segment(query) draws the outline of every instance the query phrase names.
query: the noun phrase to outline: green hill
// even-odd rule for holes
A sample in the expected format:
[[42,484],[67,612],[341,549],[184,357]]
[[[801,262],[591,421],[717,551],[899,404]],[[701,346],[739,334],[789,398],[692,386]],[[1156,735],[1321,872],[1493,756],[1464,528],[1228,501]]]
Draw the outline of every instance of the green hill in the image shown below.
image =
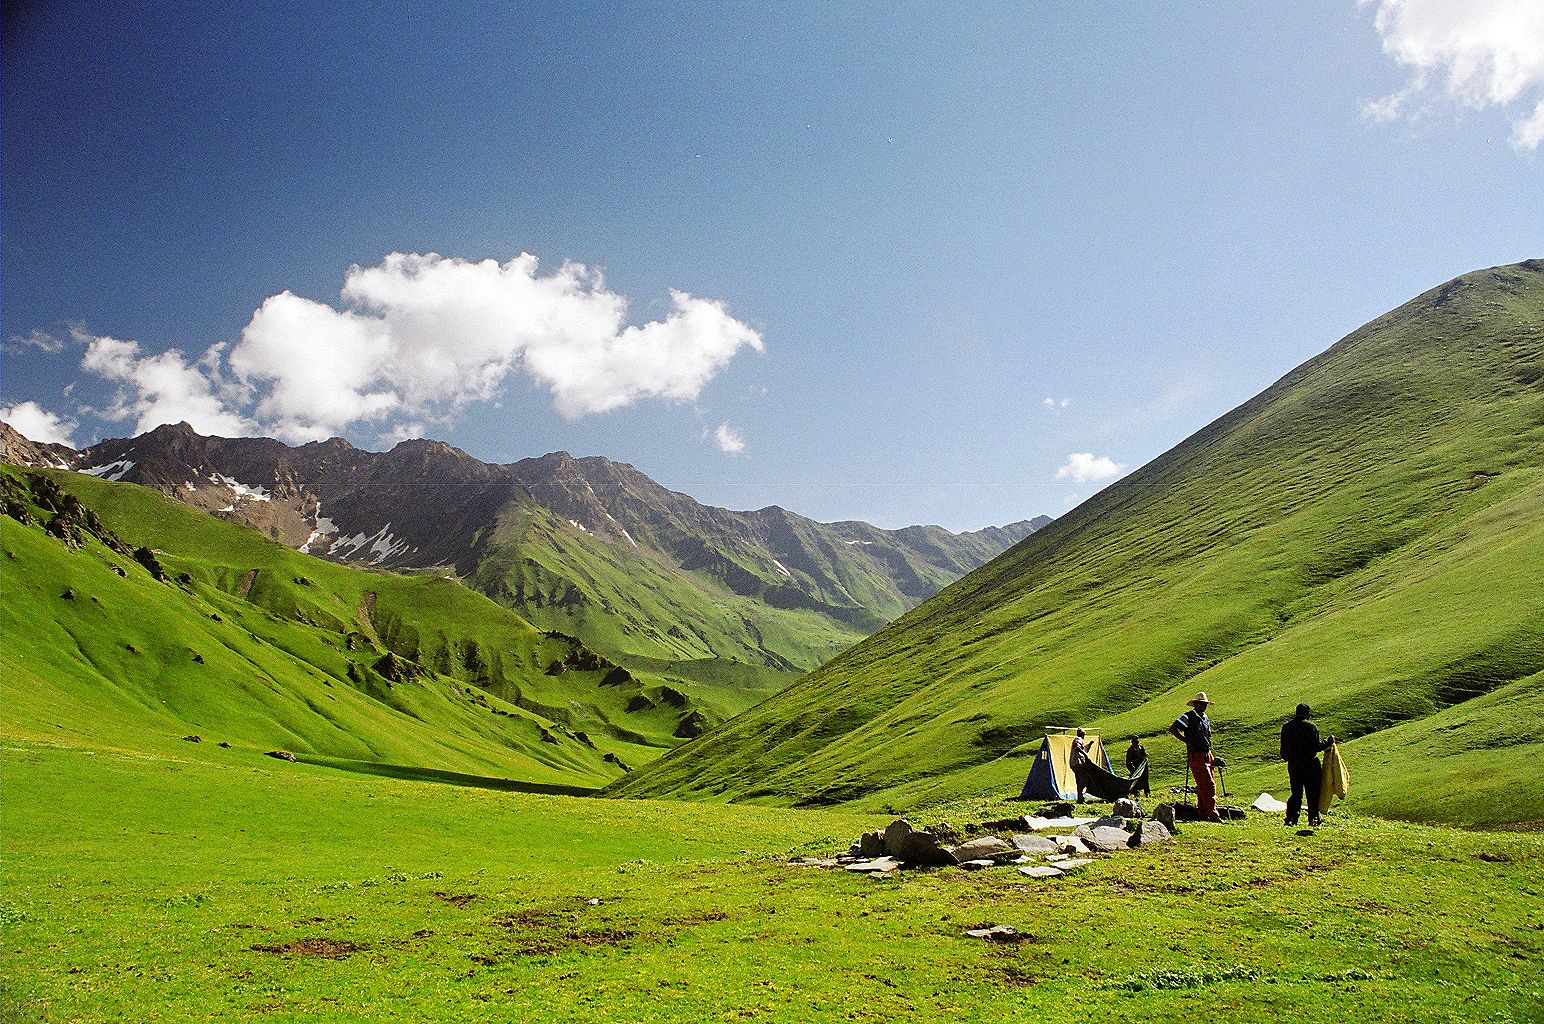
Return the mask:
[[694,695],[620,669],[569,636],[539,631],[516,614],[450,580],[367,571],[302,555],[243,526],[219,520],[143,488],[72,473],[4,467],[3,586],[0,598],[7,737],[65,744],[171,751],[189,734],[241,748],[282,749],[306,759],[362,771],[493,784],[503,778],[538,787],[596,787],[680,741],[683,722],[703,719]]
[[[1265,391],[770,700],[616,785],[614,792],[777,802],[909,806],[979,792],[1017,790],[1045,726],[1084,723],[1112,737],[1158,736],[1196,689],[1213,694],[1217,737],[1236,788],[1280,782],[1273,760],[1276,730],[1299,699],[1314,703],[1322,726],[1346,739],[1358,805],[1381,813],[1470,823],[1544,821],[1544,800],[1533,778],[1544,751],[1544,382],[1544,260],[1469,274],[1434,289],[1351,334]],[[1171,740],[1149,742],[1159,770],[1178,778],[1179,755]]]

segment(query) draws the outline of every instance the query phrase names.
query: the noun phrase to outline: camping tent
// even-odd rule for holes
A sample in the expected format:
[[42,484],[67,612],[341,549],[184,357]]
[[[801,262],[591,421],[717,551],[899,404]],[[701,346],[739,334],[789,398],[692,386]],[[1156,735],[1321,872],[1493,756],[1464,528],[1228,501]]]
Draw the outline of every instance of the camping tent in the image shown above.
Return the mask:
[[[1076,730],[1071,728],[1061,729],[1048,729],[1024,785],[1019,799],[1036,799],[1063,800],[1074,799],[1078,796],[1077,784],[1071,768],[1070,757]],[[1088,741],[1090,759],[1094,765],[1110,772],[1110,763],[1099,736],[1089,731],[1084,738]]]

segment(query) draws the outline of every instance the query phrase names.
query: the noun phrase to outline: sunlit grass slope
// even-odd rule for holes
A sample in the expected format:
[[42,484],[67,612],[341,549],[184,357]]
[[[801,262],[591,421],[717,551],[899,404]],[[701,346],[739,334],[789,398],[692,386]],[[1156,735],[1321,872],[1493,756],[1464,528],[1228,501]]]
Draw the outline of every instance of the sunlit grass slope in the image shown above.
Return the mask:
[[1544,793],[1531,779],[1544,759],[1544,585],[1544,261],[1472,273],[1424,294],[1354,333],[1262,393],[764,704],[617,785],[620,793],[902,806],[976,792],[1016,790],[1045,725],[1101,726],[1112,739],[1142,733],[1160,763],[1177,763],[1178,753],[1162,731],[1197,689],[1212,693],[1218,743],[1242,781],[1271,780],[1277,728],[1300,699],[1315,704],[1322,727],[1345,738],[1360,802],[1386,813],[1478,823],[1544,821]]
[[[544,634],[505,608],[449,580],[363,571],[299,554],[244,527],[215,519],[140,487],[74,474],[6,469],[13,496],[29,509],[30,525],[0,516],[1,626],[7,736],[163,750],[182,748],[184,734],[249,749],[280,749],[347,767],[368,762],[372,771],[425,769],[551,785],[597,786],[680,740],[674,736],[690,699],[659,700],[659,687],[618,672],[569,638]],[[76,550],[45,530],[55,513],[34,503],[50,481],[83,501],[128,547],[118,552],[87,532]],[[154,550],[167,578],[160,580],[126,551],[141,546]]]
[[[1533,1020],[1544,988],[1544,921],[1536,899],[1544,858],[1538,837],[1474,833],[1349,817],[1305,840],[1270,822],[1187,830],[1183,841],[1121,855],[1051,882],[1029,882],[1012,869],[910,873],[889,882],[787,865],[790,853],[830,852],[881,820],[845,812],[543,797],[352,776],[190,745],[171,758],[26,744],[0,751],[4,989],[0,1011],[6,1021],[690,1021],[750,1019],[780,1024],[827,1020],[1205,1022],[1329,1021],[1518,1022]],[[1013,947],[965,937],[967,927],[1008,923],[1033,938]]]

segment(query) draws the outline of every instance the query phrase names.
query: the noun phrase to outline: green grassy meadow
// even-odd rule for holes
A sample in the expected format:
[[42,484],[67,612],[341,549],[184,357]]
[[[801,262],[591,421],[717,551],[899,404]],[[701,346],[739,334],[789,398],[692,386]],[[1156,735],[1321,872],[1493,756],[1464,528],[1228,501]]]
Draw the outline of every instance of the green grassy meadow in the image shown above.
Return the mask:
[[[839,851],[857,832],[888,820],[844,811],[538,796],[363,776],[189,745],[179,756],[8,741],[2,755],[5,1021],[493,1021],[944,1020],[1275,1021],[1282,1020],[1521,1022],[1539,1020],[1544,977],[1544,842],[1536,835],[1473,832],[1338,815],[1313,838],[1298,838],[1263,816],[1237,826],[1190,826],[1178,842],[1110,857],[1061,880],[1025,880],[1009,867],[974,873],[944,868],[883,881],[786,864],[789,855]],[[913,820],[962,823],[1007,810],[1000,802],[941,806]],[[962,934],[981,923],[1009,923],[1032,936],[1016,946],[992,945]]]

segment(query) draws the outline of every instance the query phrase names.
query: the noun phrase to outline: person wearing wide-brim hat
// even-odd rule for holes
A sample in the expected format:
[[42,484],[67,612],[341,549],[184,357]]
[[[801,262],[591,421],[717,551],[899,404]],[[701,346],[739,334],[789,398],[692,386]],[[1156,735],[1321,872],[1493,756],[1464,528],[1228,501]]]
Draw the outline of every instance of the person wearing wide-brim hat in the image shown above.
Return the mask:
[[1178,717],[1170,726],[1169,733],[1186,745],[1188,765],[1195,784],[1199,814],[1203,820],[1217,822],[1221,820],[1216,805],[1216,786],[1212,774],[1213,767],[1223,767],[1223,762],[1212,754],[1211,725],[1206,713],[1211,702],[1204,690],[1186,703],[1191,709]]

